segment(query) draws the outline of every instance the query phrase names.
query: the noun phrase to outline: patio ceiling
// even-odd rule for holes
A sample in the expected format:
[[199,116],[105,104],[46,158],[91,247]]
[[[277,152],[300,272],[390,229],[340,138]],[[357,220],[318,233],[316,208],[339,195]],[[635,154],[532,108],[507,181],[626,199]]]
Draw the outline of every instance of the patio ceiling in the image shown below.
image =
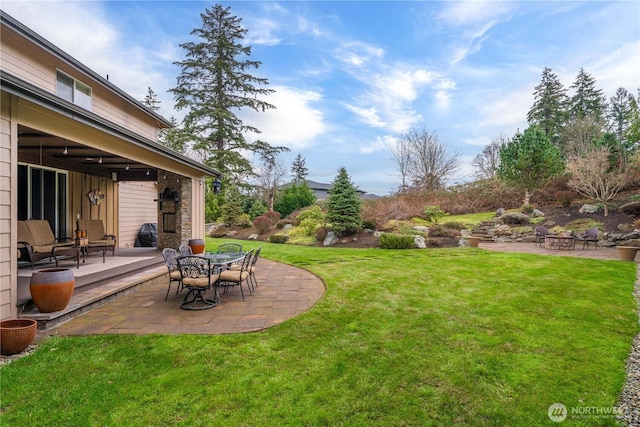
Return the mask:
[[32,164],[110,178],[114,177],[111,173],[116,172],[118,181],[157,181],[157,169],[147,164],[142,163],[76,142],[43,132],[35,129],[20,125],[18,131],[18,161]]

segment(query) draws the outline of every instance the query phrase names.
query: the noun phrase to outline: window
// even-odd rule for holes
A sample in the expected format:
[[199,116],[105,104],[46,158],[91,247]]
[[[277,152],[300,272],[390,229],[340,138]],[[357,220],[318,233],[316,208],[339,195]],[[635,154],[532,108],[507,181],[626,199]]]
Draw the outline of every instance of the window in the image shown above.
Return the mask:
[[56,86],[57,95],[62,98],[79,106],[88,110],[91,110],[92,104],[92,89],[88,86],[58,70],[57,69],[56,76],[57,79]]
[[24,164],[18,164],[18,199],[17,203],[19,220],[36,219],[44,219],[48,220],[56,236],[65,237],[69,235],[68,218],[68,178],[67,173],[63,171]]

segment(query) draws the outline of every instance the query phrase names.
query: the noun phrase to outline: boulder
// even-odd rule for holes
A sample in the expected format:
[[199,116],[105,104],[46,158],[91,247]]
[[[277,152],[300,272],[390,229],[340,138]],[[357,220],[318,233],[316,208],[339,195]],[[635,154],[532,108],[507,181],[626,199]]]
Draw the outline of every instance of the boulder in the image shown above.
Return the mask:
[[518,212],[514,212],[510,213],[507,213],[499,218],[505,224],[528,224],[530,219],[528,215]]
[[333,231],[329,231],[323,242],[323,246],[329,246],[333,245],[339,241],[339,240]]
[[496,212],[495,217],[500,217],[506,214],[506,210],[503,208],[498,208]]
[[428,235],[429,229],[429,227],[425,226],[418,225],[411,227],[415,230],[425,234],[426,235]]
[[543,217],[546,215],[541,210],[537,209],[533,209],[532,214],[531,212],[532,217],[536,218],[539,217]]
[[507,225],[500,225],[493,230],[493,235],[496,236],[510,236],[512,233],[511,229],[512,228]]
[[255,233],[252,234],[248,236],[248,240],[257,240],[259,236],[259,234]]
[[599,207],[595,205],[589,204],[584,204],[584,205],[580,207],[579,212],[581,213],[590,214],[594,214],[598,212],[599,211]]
[[425,238],[423,236],[415,235],[414,237],[414,241],[417,248],[419,248],[423,249],[427,247],[426,244]]

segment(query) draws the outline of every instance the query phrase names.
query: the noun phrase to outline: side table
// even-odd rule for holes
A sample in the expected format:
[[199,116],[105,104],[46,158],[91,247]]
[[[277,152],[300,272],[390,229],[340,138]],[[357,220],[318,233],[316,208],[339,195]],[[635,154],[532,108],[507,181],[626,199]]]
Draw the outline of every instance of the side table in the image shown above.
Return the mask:
[[80,256],[82,256],[82,262],[85,263],[85,259],[89,246],[89,241],[88,237],[75,238],[75,252],[77,264],[77,268],[79,268],[80,262]]

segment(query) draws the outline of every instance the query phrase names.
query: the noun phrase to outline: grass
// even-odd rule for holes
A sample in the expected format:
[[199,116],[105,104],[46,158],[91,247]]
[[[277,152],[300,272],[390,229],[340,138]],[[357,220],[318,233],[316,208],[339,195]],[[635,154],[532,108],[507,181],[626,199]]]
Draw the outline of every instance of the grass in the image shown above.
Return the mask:
[[[638,329],[637,311],[632,295],[636,264],[611,261],[500,253],[467,248],[404,251],[305,247],[242,241],[246,248],[262,246],[265,257],[305,268],[324,279],[328,292],[313,309],[277,326],[257,333],[214,336],[119,336],[57,337],[48,339],[36,352],[1,368],[1,425],[82,425],[287,426],[314,425],[404,426],[497,425],[530,426],[551,424],[546,411],[556,401],[568,407],[612,407],[625,381],[625,362]],[[616,425],[613,419],[566,420],[565,425]],[[227,240],[207,239],[208,251]]]

